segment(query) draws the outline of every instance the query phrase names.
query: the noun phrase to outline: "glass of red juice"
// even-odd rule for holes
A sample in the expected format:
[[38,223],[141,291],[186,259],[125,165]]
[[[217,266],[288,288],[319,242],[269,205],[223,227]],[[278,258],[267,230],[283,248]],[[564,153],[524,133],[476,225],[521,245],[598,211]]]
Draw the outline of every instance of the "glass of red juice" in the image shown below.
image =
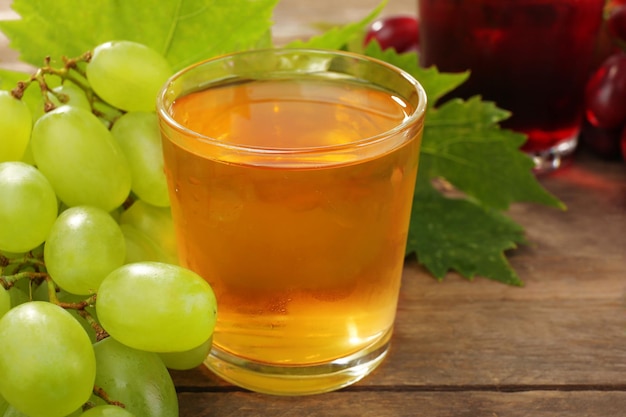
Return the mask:
[[512,113],[511,117],[503,122],[501,126],[526,134],[527,140],[522,149],[533,157],[537,172],[551,171],[559,167],[576,148],[582,117],[584,87],[592,68],[597,37],[602,23],[605,0],[418,0],[418,11],[420,22],[420,64],[425,67],[435,65],[440,71],[451,72],[470,70],[470,79],[448,96],[467,98],[478,94]]

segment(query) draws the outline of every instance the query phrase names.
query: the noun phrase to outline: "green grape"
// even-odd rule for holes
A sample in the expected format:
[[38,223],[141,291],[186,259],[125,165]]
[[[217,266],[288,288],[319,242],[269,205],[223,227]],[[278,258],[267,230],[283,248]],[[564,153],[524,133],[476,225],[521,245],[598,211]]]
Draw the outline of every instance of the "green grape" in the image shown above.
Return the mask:
[[144,233],[133,226],[129,224],[121,224],[120,228],[123,232],[126,244],[126,254],[125,263],[131,263],[147,261],[163,262],[173,264],[177,262],[175,258],[170,254],[166,254],[157,244]]
[[167,368],[174,370],[189,370],[197,367],[202,364],[210,352],[212,345],[212,337],[194,349],[182,352],[173,352],[159,353],[160,356]]
[[95,48],[91,59],[86,68],[87,79],[95,92],[105,101],[113,106],[126,111],[155,111],[156,97],[159,91],[166,81],[172,74],[172,70],[164,57],[154,50],[144,45],[129,41],[112,41],[100,45]]
[[22,279],[18,281],[8,291],[11,302],[11,306],[12,308],[28,302],[32,300],[30,294],[30,289],[28,286],[31,280],[27,279]]
[[96,369],[96,363],[94,351],[90,341],[80,324],[64,309],[54,304],[40,301],[32,301],[12,309],[0,319],[0,393],[15,409],[32,417],[63,417],[73,412],[89,399],[94,385]]
[[1,417],[29,417],[29,416],[21,412],[10,405],[8,405],[3,414],[0,414]]
[[0,416],[4,417],[4,414],[7,409],[9,406],[9,405],[4,398],[0,395]]
[[[89,338],[92,343],[94,343],[97,341],[97,337],[96,330],[82,317],[78,313],[76,309],[70,309],[66,311],[68,311],[77,321],[85,331]],[[57,294],[59,301],[66,302],[79,302],[85,298],[78,296],[62,291]],[[94,307],[86,307],[85,309],[92,317],[97,323],[98,321],[97,315]]]
[[168,261],[165,263],[178,264],[176,236],[171,211],[169,207],[157,207],[149,204],[141,200],[136,200],[120,217],[119,224],[132,226],[137,230],[145,234],[161,251]]
[[50,301],[49,298],[48,285],[46,281],[43,281],[42,283],[35,288],[32,292],[32,300],[37,301]]
[[[14,284],[7,290],[10,300],[11,307],[14,307],[32,300],[32,290],[31,286],[36,287],[36,283],[32,282],[28,277],[24,277],[12,283]],[[9,266],[4,271],[4,275],[11,275],[20,272],[26,272],[33,269],[30,268],[17,270],[13,269]]]
[[126,253],[124,236],[117,223],[107,212],[95,207],[85,206],[76,206],[68,209],[60,214],[51,229],[44,248],[44,256],[48,272],[57,285],[66,291],[75,294],[85,295],[95,293],[103,280],[110,272],[124,264]]
[[165,207],[170,206],[164,166],[160,132],[158,125],[158,118],[154,112],[129,112],[122,116],[116,121],[111,130],[127,158],[131,170],[132,184],[132,190],[140,199],[154,206]]
[[[92,343],[95,343],[97,335],[95,329],[82,317],[78,313],[77,309],[67,309],[67,311],[73,316],[86,332]],[[61,290],[56,292],[56,296],[59,301],[69,303],[76,303],[84,300],[86,296],[77,295],[69,293],[63,290]],[[50,302],[47,283],[44,282],[33,291],[33,300]],[[89,306],[84,309],[97,321],[97,316],[94,307]]]
[[98,207],[106,211],[111,211],[123,203],[129,194],[131,184],[130,169],[122,151],[110,132],[95,115],[81,108],[69,106],[62,106],[44,115],[38,119],[34,126],[31,139],[33,156],[38,167],[49,180],[60,199],[68,206],[89,205]]
[[[8,406],[4,412],[4,414],[2,414],[2,409],[0,406],[0,417],[31,417],[16,409],[12,406],[8,405]],[[74,412],[64,417],[78,417],[82,415],[82,408],[78,409]]]
[[[72,82],[67,81],[62,84],[52,89],[54,94],[49,94],[52,98],[52,99],[58,107],[65,105],[81,108],[88,111],[91,111],[91,105],[83,89],[82,89]],[[65,95],[66,101],[61,101],[56,97]]]
[[[18,258],[24,256],[24,253],[22,252],[19,253],[1,250],[0,251],[0,255],[1,255],[9,259],[9,260]],[[0,164],[1,167],[3,165],[1,164]]]
[[27,252],[37,247],[45,240],[54,221],[57,216],[57,201],[54,190],[44,175],[32,166],[21,162],[1,162],[0,167],[0,250],[18,253]]
[[[96,385],[102,388],[110,398],[125,405],[125,409],[137,416],[144,417],[178,417],[178,402],[175,387],[169,373],[157,354],[134,349],[122,344],[111,337],[109,337],[94,344],[97,363]],[[98,404],[102,401],[92,395],[92,400]]]
[[[0,249],[0,256],[6,258],[10,263],[2,268],[0,274],[5,275],[11,275],[16,272],[17,264],[11,262],[16,258],[22,257],[25,254],[16,254],[11,252],[1,251]],[[0,265],[2,262],[4,258],[0,258]]]
[[118,223],[119,223],[121,215],[125,210],[124,206],[122,205],[109,212],[109,213],[114,220]]
[[212,334],[215,325],[216,311],[216,300],[212,289],[207,282],[194,272],[178,266],[154,262],[142,262],[122,266],[114,271],[105,278],[99,289],[96,310],[101,324],[108,333],[120,342],[137,349],[155,352],[173,352],[190,350],[204,343]]
[[33,119],[29,108],[23,101],[15,98],[8,91],[0,90],[0,162],[7,161],[18,161],[22,159],[31,135],[32,123]]
[[121,407],[112,405],[101,405],[90,409],[81,414],[82,417],[135,417],[135,415]]
[[16,307],[29,301],[30,301],[29,295],[23,290],[16,286],[12,286],[8,291],[10,297],[11,303],[11,307]]
[[8,291],[1,286],[0,287],[0,318],[11,309],[11,297]]
[[35,166],[36,164],[34,160],[34,158],[32,154],[32,145],[30,140],[23,155],[22,159],[21,157],[21,162],[23,162],[29,165]]
[[[65,105],[82,108],[83,109],[91,112],[91,105],[83,89],[82,89],[72,82],[66,81],[64,83],[53,88],[47,95],[48,100],[57,108]],[[33,119],[36,120],[45,114],[44,111],[44,104],[43,100],[40,100],[39,104],[33,112]],[[64,101],[58,100],[60,96]]]
[[9,292],[3,288],[0,288],[0,318],[10,310],[12,306],[11,305],[11,298]]

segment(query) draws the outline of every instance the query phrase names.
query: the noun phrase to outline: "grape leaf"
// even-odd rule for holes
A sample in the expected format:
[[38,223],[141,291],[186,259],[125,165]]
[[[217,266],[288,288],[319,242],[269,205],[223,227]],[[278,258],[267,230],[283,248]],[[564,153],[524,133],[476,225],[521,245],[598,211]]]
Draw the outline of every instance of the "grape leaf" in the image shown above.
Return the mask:
[[[0,69],[0,89],[8,91],[14,89],[19,81],[23,81],[27,79],[29,75],[20,71],[16,71],[3,69]],[[36,113],[36,109],[41,107],[41,93],[39,89],[31,88],[32,89],[27,89],[22,99],[29,107],[33,113]]]
[[431,108],[443,96],[467,80],[469,76],[469,72],[449,73],[441,73],[435,67],[423,68],[418,65],[419,60],[416,53],[409,53],[399,54],[393,49],[382,50],[379,43],[375,39],[368,43],[364,50],[358,50],[357,52],[388,62],[404,70],[414,76],[426,90],[428,98],[428,107]]
[[[510,284],[520,285],[521,281],[507,261],[503,252],[525,242],[522,228],[502,213],[511,203],[525,201],[563,208],[563,204],[541,186],[532,172],[533,161],[519,149],[526,139],[523,135],[501,128],[498,123],[508,117],[510,113],[476,97],[467,100],[453,99],[435,107],[434,103],[465,80],[467,74],[441,74],[434,68],[420,68],[416,53],[398,54],[392,50],[383,50],[372,42],[365,51],[367,55],[384,60],[401,68],[413,75],[425,87],[430,103],[426,115],[417,185],[415,192],[406,254],[416,253],[419,261],[436,277],[441,279],[451,269],[468,278],[478,275]],[[433,182],[442,178],[461,194],[451,198],[433,188]]]
[[403,69],[420,81],[427,93],[430,104],[427,112],[422,147],[420,175],[430,178],[443,177],[460,190],[477,199],[481,204],[498,209],[507,209],[511,203],[525,201],[563,208],[562,203],[543,188],[532,171],[533,163],[531,158],[518,149],[526,140],[524,135],[499,127],[499,122],[509,117],[510,113],[497,107],[493,103],[483,101],[477,96],[467,101],[451,100],[436,108],[432,104],[465,80],[466,74],[441,74],[433,67],[426,69],[419,67],[416,53],[398,54],[392,49],[382,51],[378,45],[370,44],[366,51],[367,55],[384,60]]
[[414,196],[412,217],[407,245],[407,253],[417,253],[418,261],[437,278],[442,279],[449,270],[455,270],[463,276],[470,279],[478,275],[513,285],[522,286],[522,281],[508,263],[504,251],[515,248],[519,244],[526,243],[523,228],[505,216],[500,211],[484,207],[462,198],[450,198],[431,187],[424,177],[419,177],[421,183]]
[[341,49],[348,45],[352,40],[356,39],[360,41],[367,25],[375,19],[386,5],[387,1],[383,1],[364,18],[357,22],[351,23],[344,25],[330,27],[322,34],[314,36],[307,40],[295,40],[289,43],[286,47],[295,48],[311,48],[334,49]]
[[526,141],[523,135],[499,128],[498,121],[502,112],[491,103],[481,101],[476,97],[465,102],[460,100],[452,100],[428,113],[429,121],[425,128],[422,157],[424,164],[420,173],[431,178],[442,176],[459,189],[478,200],[484,205],[498,209],[507,209],[512,202],[532,202],[561,207],[561,203],[541,187],[532,171],[534,165],[531,159],[518,148]]
[[162,53],[176,70],[189,64],[221,54],[270,44],[272,15],[277,0],[174,0],[154,2],[147,0],[119,1],[95,0],[91,1],[71,0],[13,0],[12,7],[22,18],[0,22],[0,28],[10,40],[10,46],[19,52],[22,61],[39,67],[47,55],[57,60],[64,56],[75,57],[103,42],[121,39],[141,42]]
[[23,81],[28,75],[18,71],[4,69],[0,69],[0,89],[5,90],[9,90],[13,89],[16,85],[18,81]]

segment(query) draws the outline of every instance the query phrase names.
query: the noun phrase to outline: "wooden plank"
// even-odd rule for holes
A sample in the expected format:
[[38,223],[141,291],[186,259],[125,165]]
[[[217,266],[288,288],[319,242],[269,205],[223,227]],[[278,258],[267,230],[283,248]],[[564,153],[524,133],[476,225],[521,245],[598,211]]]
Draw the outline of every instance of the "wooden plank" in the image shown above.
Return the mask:
[[451,392],[419,392],[369,391],[361,392],[343,391],[339,392],[309,397],[272,397],[242,392],[220,393],[183,393],[179,395],[181,417],[253,417],[257,416],[288,417],[344,417],[348,416],[363,417],[505,417],[599,417],[623,417],[626,409],[626,392],[579,392],[549,391],[515,392],[508,393],[485,391]]
[[[391,354],[378,370],[358,385],[406,386],[525,385],[619,384],[626,373],[626,320],[622,291],[612,291],[610,299],[605,299],[607,289],[597,290],[592,276],[581,285],[576,284],[580,276],[569,280],[552,278],[549,282],[531,280],[525,288],[513,288],[484,280],[470,283],[461,279],[450,278],[447,282],[438,283],[415,267],[407,269]],[[204,387],[215,386],[217,379],[206,377],[207,371],[175,374],[177,385]],[[616,279],[604,281],[607,288],[621,289],[623,280]],[[563,288],[566,298],[559,300],[545,294],[558,294],[553,288]]]

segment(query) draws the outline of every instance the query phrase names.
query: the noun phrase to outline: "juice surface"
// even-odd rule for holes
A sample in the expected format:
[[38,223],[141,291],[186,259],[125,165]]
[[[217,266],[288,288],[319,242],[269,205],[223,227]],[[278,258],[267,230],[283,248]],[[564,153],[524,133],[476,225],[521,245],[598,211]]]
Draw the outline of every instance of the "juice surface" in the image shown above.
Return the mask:
[[218,299],[218,321],[213,343],[224,351],[248,360],[274,364],[305,365],[329,361],[358,351],[376,342],[390,330],[395,315],[417,166],[421,130],[415,129],[375,158],[354,144],[365,138],[383,133],[400,124],[412,110],[409,105],[386,92],[356,83],[305,79],[247,82],[199,91],[176,100],[171,110],[174,119],[186,127],[224,143],[287,150],[344,145],[348,151],[339,153],[312,152],[306,157],[317,162],[298,165],[297,156],[290,155],[286,165],[279,154],[272,163],[256,161],[256,154],[178,136],[164,141],[164,151],[172,195],[172,207],[178,235],[181,263],[198,272],[212,285]]

